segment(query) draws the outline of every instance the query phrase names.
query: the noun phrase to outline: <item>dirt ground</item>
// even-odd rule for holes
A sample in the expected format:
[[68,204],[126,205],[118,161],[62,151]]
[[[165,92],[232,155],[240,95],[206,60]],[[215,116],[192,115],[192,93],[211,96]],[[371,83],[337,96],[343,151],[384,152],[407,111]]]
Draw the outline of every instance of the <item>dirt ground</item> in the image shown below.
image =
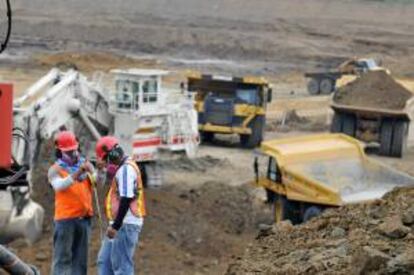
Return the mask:
[[127,0],[123,1],[99,0],[86,1],[78,0],[66,1],[44,0],[14,0],[13,4],[14,10],[14,30],[9,54],[21,55],[23,51],[53,51],[114,50],[136,55],[146,55],[162,57],[170,65],[189,68],[204,68],[207,63],[212,70],[273,74],[295,70],[313,69],[317,66],[340,63],[344,58],[368,55],[381,58],[386,66],[396,73],[411,76],[413,71],[413,58],[410,54],[414,46],[412,32],[414,7],[401,1],[395,4],[382,1],[368,1],[358,0],[344,1],[316,0],[312,1],[300,0],[287,1],[277,0],[265,0],[259,1],[237,0],[225,1],[179,0],[167,1]]
[[412,188],[397,189],[385,195],[383,199],[365,204],[349,205],[333,210],[327,210],[319,217],[305,224],[293,227],[289,222],[284,222],[262,231],[253,245],[248,248],[243,256],[235,260],[229,267],[226,274],[412,274],[414,266],[414,237],[413,232],[414,226],[414,210],[413,206],[414,194],[414,189]]
[[[187,70],[240,75],[249,74],[266,76],[273,84],[274,99],[269,108],[265,139],[287,137],[327,131],[330,117],[329,96],[308,97],[303,72],[337,65],[347,58],[356,56],[380,58],[393,75],[414,78],[414,37],[412,30],[414,23],[414,5],[404,1],[385,1],[295,0],[291,1],[273,0],[250,1],[244,0],[159,0],[155,2],[146,0],[98,1],[15,0],[13,34],[8,50],[0,56],[0,80],[14,83],[16,95],[22,94],[27,87],[55,65],[65,68],[74,65],[90,77],[97,70],[107,73],[113,68],[124,67],[163,68],[174,72],[166,83],[173,86],[184,80]],[[304,250],[295,254],[290,244],[308,246],[321,245],[314,229],[332,220],[332,225],[322,227],[328,238],[333,226],[344,229],[347,236],[329,240],[330,250],[340,256],[334,259],[348,269],[356,244],[347,245],[342,241],[352,235],[360,243],[382,252],[380,260],[405,256],[401,243],[412,243],[411,231],[404,239],[393,240],[386,251],[380,245],[383,237],[373,232],[374,245],[366,237],[376,225],[368,225],[364,220],[376,204],[360,208],[342,208],[336,213],[329,212],[320,220],[298,229],[273,227],[269,232],[261,232],[257,240],[260,224],[270,223],[270,209],[263,204],[263,193],[246,184],[253,176],[253,151],[238,148],[238,137],[219,136],[214,143],[201,146],[198,157],[191,161],[177,156],[162,163],[165,184],[162,188],[147,190],[148,217],[145,224],[136,258],[137,271],[143,274],[224,274],[263,273],[271,261],[267,262],[265,256],[288,255],[286,263],[294,267],[309,267],[302,262],[312,256],[311,267],[323,271],[324,266],[332,264],[320,251],[310,254]],[[44,206],[47,212],[43,238],[32,247],[18,240],[9,245],[22,259],[38,266],[44,274],[48,274],[51,259],[53,195],[45,180],[46,169],[53,158],[47,147],[35,173],[34,198]],[[384,222],[391,212],[408,210],[404,203],[392,203],[400,200],[407,204],[412,200],[411,191],[406,194],[397,192],[387,200],[379,202],[379,208],[387,213],[378,222]],[[414,153],[412,149],[401,159],[372,157],[413,175]],[[95,260],[100,243],[97,225],[95,220],[90,253],[90,270],[93,275],[96,270]],[[336,217],[344,217],[362,212],[348,227]],[[251,265],[247,258],[257,254],[257,264]],[[285,229],[295,234],[284,240]],[[285,269],[296,275],[299,270]],[[362,248],[361,253],[375,252]],[[308,238],[304,232],[311,231]]]
[[[251,178],[244,174],[235,179],[230,176],[217,178],[217,171],[232,171],[236,172],[241,167],[234,167],[227,157],[219,157],[204,153],[197,158],[192,160],[182,157],[178,157],[162,163],[164,175],[164,186],[159,189],[146,189],[146,195],[147,207],[149,215],[146,219],[138,251],[135,258],[137,272],[144,274],[216,274],[223,273],[226,268],[231,256],[242,252],[246,243],[253,239],[256,233],[258,224],[267,217],[259,213],[263,212],[255,198],[250,187],[245,184]],[[28,262],[35,264],[44,275],[49,273],[52,254],[53,210],[53,192],[47,182],[45,175],[49,163],[47,159],[51,160],[51,143],[43,147],[41,159],[45,160],[37,165],[35,173],[33,198],[46,209],[46,217],[43,238],[33,246],[28,246],[23,240],[18,240],[8,245],[22,258]],[[93,219],[93,233],[91,239],[89,272],[96,275],[96,257],[100,247],[99,228],[98,221]],[[104,196],[105,188],[100,188],[100,198]],[[251,165],[250,161],[246,161],[246,165]]]

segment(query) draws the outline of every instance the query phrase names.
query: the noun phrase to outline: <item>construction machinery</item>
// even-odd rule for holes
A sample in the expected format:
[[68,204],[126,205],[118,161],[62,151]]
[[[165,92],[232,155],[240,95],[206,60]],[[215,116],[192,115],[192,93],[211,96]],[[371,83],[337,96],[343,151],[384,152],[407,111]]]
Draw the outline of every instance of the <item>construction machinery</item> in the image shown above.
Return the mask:
[[342,77],[347,76],[353,76],[340,83],[343,85],[353,80],[358,76],[369,71],[387,70],[380,66],[378,64],[374,59],[367,58],[357,59],[353,58],[346,61],[339,65],[336,69],[319,72],[311,72],[305,73],[305,77],[309,79],[307,87],[308,93],[312,95],[318,95],[320,94],[325,95],[330,94],[335,91],[338,86],[338,82]]
[[331,127],[331,132],[338,133],[343,133],[367,143],[375,145],[379,145],[379,154],[385,156],[398,157],[402,157],[408,146],[414,145],[414,128],[411,123],[414,118],[414,90],[410,90],[414,85],[410,85],[409,81],[394,80],[389,74],[381,72],[373,72],[364,75],[354,82],[339,89],[333,98],[331,106],[334,112]]
[[[147,185],[161,184],[161,180],[153,169],[159,157],[158,150],[185,151],[188,156],[193,156],[198,145],[197,115],[192,97],[182,90],[170,91],[162,87],[161,77],[168,73],[164,71],[152,70],[114,70],[115,90],[106,88],[102,85],[103,74],[95,74],[92,82],[76,70],[69,70],[64,72],[54,68],[25,91],[22,96],[13,101],[12,86],[4,84],[0,86],[0,135],[0,229],[0,242],[6,242],[18,237],[24,237],[31,242],[37,241],[41,234],[44,211],[41,207],[30,199],[31,189],[36,187],[36,183],[31,182],[31,171],[38,158],[41,142],[51,138],[60,129],[72,130],[80,140],[80,144],[93,150],[93,144],[100,136],[110,134],[118,137],[126,152],[134,158],[142,169]],[[89,156],[93,153],[84,152]]]
[[195,104],[198,115],[198,125],[201,137],[203,141],[211,141],[215,134],[239,134],[242,146],[252,148],[259,145],[263,138],[265,124],[266,110],[267,103],[272,101],[272,91],[271,86],[263,77],[230,77],[214,75],[205,75],[197,73],[189,73],[187,80],[187,89],[192,92],[196,93],[195,100]]
[[13,105],[12,101],[13,97],[12,84],[0,84],[0,110],[1,114],[0,119],[0,214],[0,242],[4,243],[19,237],[24,237],[30,243],[35,242],[40,236],[43,224],[44,209],[30,198],[31,187],[30,180],[30,165],[17,157],[12,150],[12,141],[17,141],[27,145],[29,142],[26,136],[18,129],[13,127]]
[[257,150],[254,164],[255,176],[254,184],[266,190],[268,202],[272,204],[275,222],[290,220],[294,224],[305,222],[319,214],[325,209],[346,204],[362,202],[379,198],[395,187],[414,184],[414,178],[367,157],[360,142],[348,136],[341,134],[321,134],[308,136],[271,140],[262,142],[261,147]]

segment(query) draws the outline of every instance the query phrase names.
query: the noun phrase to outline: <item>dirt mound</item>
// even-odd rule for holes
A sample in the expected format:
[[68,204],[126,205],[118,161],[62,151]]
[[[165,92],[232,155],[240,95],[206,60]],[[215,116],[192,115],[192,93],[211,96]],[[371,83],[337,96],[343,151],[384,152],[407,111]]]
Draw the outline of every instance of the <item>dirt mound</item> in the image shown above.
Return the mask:
[[172,170],[191,171],[206,172],[211,168],[220,165],[231,165],[227,160],[223,159],[216,158],[212,156],[206,155],[208,156],[204,156],[191,159],[187,157],[183,156],[175,159],[169,160],[162,160],[158,163],[165,169]]
[[333,99],[335,103],[339,104],[356,106],[397,110],[404,108],[406,101],[414,95],[412,93],[400,84],[395,81],[391,76],[384,71],[373,71],[362,75],[361,77],[350,83],[338,89]]
[[277,131],[278,132],[288,132],[297,130],[313,132],[323,131],[328,130],[328,126],[326,122],[324,117],[311,118],[305,117],[299,115],[296,110],[288,110],[282,118],[283,119],[267,119],[266,124],[266,131],[273,132]]
[[365,204],[351,205],[325,211],[321,216],[305,224],[298,226],[293,226],[288,222],[281,223],[259,234],[256,243],[248,249],[243,257],[237,259],[229,266],[227,274],[357,274],[413,274],[414,270],[414,188],[400,188],[386,194],[383,199]]

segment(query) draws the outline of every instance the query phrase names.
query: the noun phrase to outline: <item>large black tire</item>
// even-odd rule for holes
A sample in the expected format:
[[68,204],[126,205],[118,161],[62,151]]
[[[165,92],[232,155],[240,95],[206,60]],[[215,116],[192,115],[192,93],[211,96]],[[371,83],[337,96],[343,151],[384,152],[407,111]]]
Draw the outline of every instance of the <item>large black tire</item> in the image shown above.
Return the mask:
[[307,87],[308,93],[311,95],[316,95],[320,94],[320,80],[315,78],[311,78],[308,82]]
[[392,139],[391,152],[391,156],[396,157],[402,157],[407,146],[408,124],[408,122],[403,120],[398,120],[393,123]]
[[335,112],[331,123],[331,132],[334,133],[338,133],[342,132],[343,118],[342,114],[340,113]]
[[321,207],[314,205],[310,206],[305,210],[303,217],[303,222],[307,222],[313,218],[320,215],[322,213],[323,209]]
[[392,141],[393,133],[393,121],[390,119],[383,119],[381,123],[380,134],[380,149],[379,151],[380,155],[386,156],[390,156],[391,154]]
[[329,78],[325,78],[321,80],[319,86],[320,84],[319,90],[321,94],[325,94],[326,95],[332,93],[335,89],[335,81]]
[[342,114],[343,118],[342,131],[343,133],[352,137],[355,137],[356,133],[356,118],[354,115],[348,114]]
[[250,127],[252,131],[252,134],[248,135],[241,134],[240,137],[240,142],[243,147],[248,148],[253,148],[259,145],[263,139],[265,121],[265,117],[263,116],[257,116],[257,117],[253,119],[250,123]]
[[209,132],[201,131],[200,134],[202,143],[203,142],[212,142],[214,138],[214,134],[215,135],[213,132]]

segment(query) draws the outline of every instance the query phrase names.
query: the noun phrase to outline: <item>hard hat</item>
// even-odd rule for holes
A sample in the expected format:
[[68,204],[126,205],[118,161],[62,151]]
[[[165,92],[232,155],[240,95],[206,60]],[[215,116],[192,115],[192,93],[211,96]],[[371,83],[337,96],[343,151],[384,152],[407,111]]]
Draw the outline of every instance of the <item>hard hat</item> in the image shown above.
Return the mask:
[[58,133],[55,140],[55,144],[58,149],[65,152],[66,151],[78,150],[79,144],[75,136],[72,132],[68,131],[62,131]]
[[103,160],[107,153],[108,153],[119,143],[118,139],[112,136],[106,136],[99,139],[96,145],[95,152],[96,150],[96,155],[99,160]]

